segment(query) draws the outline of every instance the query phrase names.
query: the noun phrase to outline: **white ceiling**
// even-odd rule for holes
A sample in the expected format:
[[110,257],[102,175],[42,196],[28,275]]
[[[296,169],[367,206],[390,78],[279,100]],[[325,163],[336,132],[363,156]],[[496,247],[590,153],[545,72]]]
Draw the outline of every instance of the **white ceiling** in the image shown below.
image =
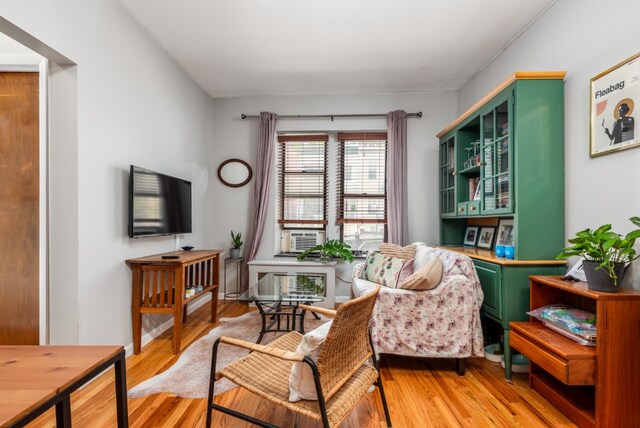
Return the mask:
[[118,0],[161,47],[213,98],[270,95],[351,94],[447,91],[458,90],[507,46],[557,0],[228,0]]

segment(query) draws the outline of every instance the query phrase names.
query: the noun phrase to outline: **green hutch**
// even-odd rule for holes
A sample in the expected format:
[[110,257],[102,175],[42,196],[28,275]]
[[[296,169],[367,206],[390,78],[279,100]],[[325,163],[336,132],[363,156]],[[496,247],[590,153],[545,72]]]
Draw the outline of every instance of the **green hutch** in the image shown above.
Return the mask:
[[[565,273],[565,262],[554,259],[564,245],[564,115],[563,88],[565,72],[516,72],[437,135],[440,142],[440,244],[452,250],[467,254],[473,259],[484,293],[482,309],[485,315],[501,325],[504,331],[505,377],[511,378],[511,351],[509,345],[509,321],[528,321],[526,313],[529,309],[529,275],[556,275]],[[514,249],[514,259],[498,258],[493,250],[495,244],[485,242],[485,249],[463,245],[467,227],[497,227],[502,220],[512,222],[512,241]]]

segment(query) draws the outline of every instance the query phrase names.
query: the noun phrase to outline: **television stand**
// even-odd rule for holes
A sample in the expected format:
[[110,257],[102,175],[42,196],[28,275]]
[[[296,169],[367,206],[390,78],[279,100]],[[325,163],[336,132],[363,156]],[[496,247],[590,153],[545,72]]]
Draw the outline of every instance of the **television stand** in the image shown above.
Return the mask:
[[[182,324],[186,319],[187,304],[211,292],[211,322],[215,323],[216,319],[219,283],[219,260],[222,250],[193,250],[167,253],[126,260],[127,265],[132,269],[132,321],[134,354],[139,354],[141,347],[142,313],[164,313],[173,314],[174,320],[174,327],[173,350],[176,355],[180,353],[180,336]],[[185,290],[189,287],[202,285],[202,290],[191,297],[185,297]]]

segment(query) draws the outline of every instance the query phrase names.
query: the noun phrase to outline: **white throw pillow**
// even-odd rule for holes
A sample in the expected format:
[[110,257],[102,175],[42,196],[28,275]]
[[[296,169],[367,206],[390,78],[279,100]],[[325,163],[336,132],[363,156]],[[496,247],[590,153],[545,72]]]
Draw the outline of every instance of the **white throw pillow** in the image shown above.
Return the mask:
[[433,248],[426,245],[422,243],[415,243],[412,245],[416,245],[416,252],[414,260],[413,273],[417,272],[425,266],[432,258],[433,254],[432,255]]
[[[312,371],[308,364],[301,362],[295,362],[292,367],[289,378],[289,391],[290,389],[289,401],[294,402],[301,400],[318,400]],[[302,339],[295,352],[301,354],[308,356],[316,363],[322,346],[332,324],[332,320],[305,334]]]

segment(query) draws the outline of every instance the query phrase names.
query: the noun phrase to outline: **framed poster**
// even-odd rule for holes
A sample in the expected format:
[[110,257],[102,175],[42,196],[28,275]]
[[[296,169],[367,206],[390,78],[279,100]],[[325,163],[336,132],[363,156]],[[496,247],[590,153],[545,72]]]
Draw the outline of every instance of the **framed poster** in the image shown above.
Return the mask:
[[635,128],[635,117],[640,104],[636,106],[640,101],[640,52],[632,57],[603,72],[591,79],[590,100],[590,158],[621,150],[632,148],[640,145],[640,134]]

